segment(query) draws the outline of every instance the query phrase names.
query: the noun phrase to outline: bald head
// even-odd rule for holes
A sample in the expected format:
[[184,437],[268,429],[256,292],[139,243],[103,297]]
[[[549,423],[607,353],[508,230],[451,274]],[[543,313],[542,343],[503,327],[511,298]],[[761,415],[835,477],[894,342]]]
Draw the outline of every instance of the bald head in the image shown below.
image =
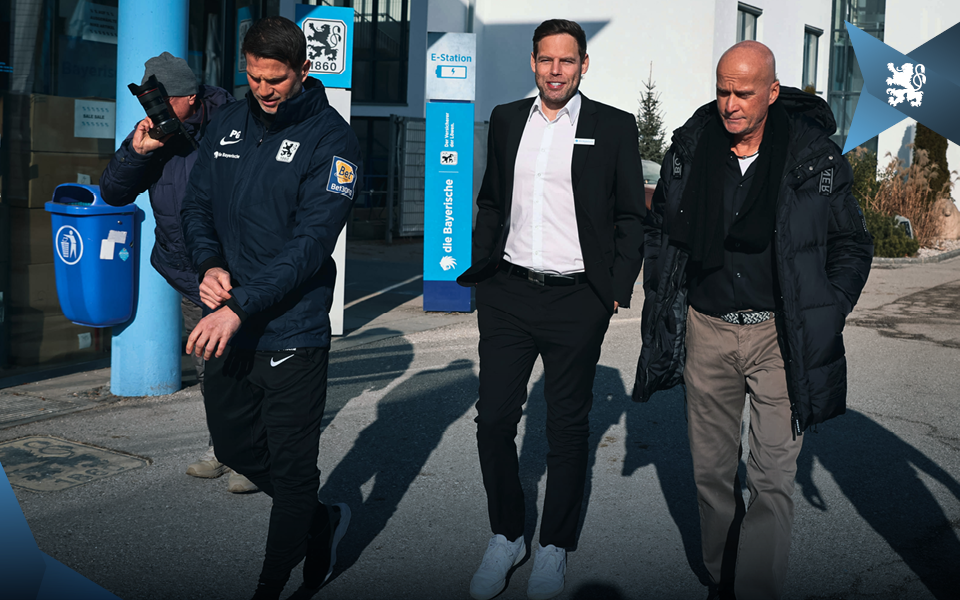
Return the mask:
[[775,58],[771,50],[762,43],[750,40],[737,43],[722,55],[717,67],[718,77],[721,71],[735,71],[754,74],[759,77],[762,82],[769,85],[776,81],[776,69]]
[[718,110],[727,131],[734,136],[734,143],[749,149],[759,145],[769,107],[779,97],[779,83],[776,78],[775,57],[768,47],[756,41],[743,41],[733,46],[724,53],[717,66],[717,96]]

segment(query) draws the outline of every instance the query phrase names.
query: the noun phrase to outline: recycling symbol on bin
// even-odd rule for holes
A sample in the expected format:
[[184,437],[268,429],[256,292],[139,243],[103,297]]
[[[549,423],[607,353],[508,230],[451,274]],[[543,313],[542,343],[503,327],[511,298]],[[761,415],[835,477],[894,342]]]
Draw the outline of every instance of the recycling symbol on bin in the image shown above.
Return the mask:
[[67,265],[74,265],[81,259],[83,252],[83,245],[82,238],[77,230],[73,226],[65,225],[58,230],[55,240],[55,248],[60,259]]

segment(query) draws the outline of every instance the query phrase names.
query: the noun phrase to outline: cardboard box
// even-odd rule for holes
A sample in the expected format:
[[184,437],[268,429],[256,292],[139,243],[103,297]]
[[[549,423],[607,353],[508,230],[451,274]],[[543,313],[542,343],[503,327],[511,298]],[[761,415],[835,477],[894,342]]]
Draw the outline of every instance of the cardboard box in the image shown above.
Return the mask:
[[54,259],[51,224],[51,214],[42,208],[9,207],[8,214],[10,248],[9,249],[11,262],[16,265],[28,265],[52,263]]
[[74,324],[61,315],[45,315],[29,311],[12,311],[9,321],[9,360],[11,364],[24,366],[96,359],[106,356],[110,349],[111,335],[111,328],[90,328]]
[[11,151],[8,157],[9,167],[5,183],[6,189],[3,199],[4,203],[14,206],[42,209],[47,201],[51,200],[55,187],[62,183],[87,183],[98,185],[100,177],[113,155],[58,153],[43,152],[19,153]]
[[[100,154],[112,154],[116,148],[113,134],[109,138],[93,137],[75,137],[75,120],[77,101],[82,99],[38,94],[26,95],[8,93],[3,104],[4,112],[3,124],[4,126],[3,143],[17,152],[46,152]],[[107,118],[112,119],[115,113],[115,102],[110,102],[114,107],[112,114],[108,114]]]
[[48,315],[62,314],[57,294],[54,263],[34,265],[23,265],[13,264],[10,269],[9,298],[7,305],[14,310],[22,310],[27,309]]

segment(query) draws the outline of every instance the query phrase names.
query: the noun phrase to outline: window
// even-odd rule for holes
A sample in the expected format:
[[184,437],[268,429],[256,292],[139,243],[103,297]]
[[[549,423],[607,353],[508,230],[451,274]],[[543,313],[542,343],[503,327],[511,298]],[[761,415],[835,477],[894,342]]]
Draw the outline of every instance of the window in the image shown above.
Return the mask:
[[360,143],[363,162],[363,190],[356,200],[356,207],[367,209],[380,208],[380,212],[376,217],[383,218],[382,209],[385,204],[385,197],[387,189],[388,162],[393,143],[390,120],[386,118],[364,117],[351,117],[351,126]]
[[[830,138],[843,148],[863,84],[863,80],[844,22],[848,21],[883,42],[884,36],[886,0],[834,0],[832,28],[830,43],[830,69],[828,95],[828,100],[839,130]],[[863,144],[873,151],[877,152],[877,138]]]
[[355,29],[352,95],[354,103],[369,103],[406,104],[407,78],[409,51],[409,28],[410,0],[353,0],[352,5],[355,10]]
[[810,91],[808,88],[815,92],[817,84],[817,66],[819,37],[824,32],[817,28],[806,26],[804,36],[803,64],[802,79],[802,89]]
[[737,33],[737,42],[748,40],[757,40],[757,22],[759,17],[762,13],[762,9],[742,3],[738,3]]

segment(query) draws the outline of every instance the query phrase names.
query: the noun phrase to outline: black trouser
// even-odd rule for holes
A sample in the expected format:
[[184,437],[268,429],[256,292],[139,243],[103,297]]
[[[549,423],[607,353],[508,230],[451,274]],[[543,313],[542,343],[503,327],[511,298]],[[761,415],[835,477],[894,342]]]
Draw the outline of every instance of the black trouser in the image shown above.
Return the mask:
[[574,548],[582,504],[588,458],[589,414],[592,403],[592,387],[601,346],[611,316],[587,283],[568,286],[542,286],[502,272],[478,285],[476,294],[479,327],[480,385],[477,422],[478,447],[492,531],[513,541],[523,535],[525,510],[515,440],[531,372],[538,355],[543,359],[545,384],[544,391],[547,407],[547,480],[540,534],[540,545]]
[[314,514],[326,516],[326,510],[318,510],[319,470],[317,466],[320,429],[326,399],[328,350],[320,348],[302,348],[295,351],[258,352],[228,348],[223,357],[207,360],[205,402],[208,424],[219,460],[249,479],[273,499],[263,567],[260,577],[261,583],[284,584],[291,571],[305,556],[309,530]]

